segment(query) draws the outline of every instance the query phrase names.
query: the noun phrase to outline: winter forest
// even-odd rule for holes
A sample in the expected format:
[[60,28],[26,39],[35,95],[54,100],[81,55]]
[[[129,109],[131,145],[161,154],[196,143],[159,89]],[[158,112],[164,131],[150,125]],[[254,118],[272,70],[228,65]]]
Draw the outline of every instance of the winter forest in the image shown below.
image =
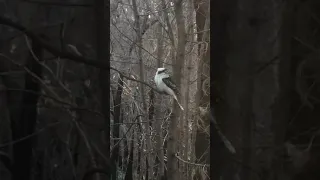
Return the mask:
[[[109,1],[97,0],[0,0],[0,180],[94,180],[177,180],[181,179],[192,180],[210,180],[210,119],[210,17],[210,0],[113,0]],[[158,68],[166,68],[178,90],[177,98],[184,110],[180,109],[173,97],[159,92],[155,83],[154,77]]]
[[[240,180],[320,180],[319,136],[320,132],[320,91],[319,87],[320,57],[320,0],[101,0],[0,0],[0,180]],[[176,86],[178,103],[172,96],[161,93],[157,85],[155,78],[158,68],[166,68]]]
[[[124,141],[113,141],[120,144],[117,148],[118,163],[123,172],[128,171],[128,165],[133,168],[133,179],[194,179],[209,179],[209,126],[208,116],[210,101],[210,72],[209,29],[210,25],[209,12],[209,1],[180,0],[176,1],[157,0],[141,1],[137,0],[127,1],[110,1],[110,39],[111,65],[122,72],[126,72],[131,78],[145,82],[154,87],[154,76],[158,67],[165,67],[170,71],[176,84],[180,84],[180,102],[186,111],[182,111],[173,101],[172,97],[160,94],[155,90],[138,82],[132,81],[123,81],[121,76],[116,72],[111,71],[110,85],[114,99],[111,104],[114,109],[114,124],[124,123],[122,125],[112,128],[113,138],[129,138]],[[130,158],[124,150],[128,147],[128,152],[132,151]],[[134,163],[128,164],[128,159]],[[134,125],[131,123],[139,123]]]

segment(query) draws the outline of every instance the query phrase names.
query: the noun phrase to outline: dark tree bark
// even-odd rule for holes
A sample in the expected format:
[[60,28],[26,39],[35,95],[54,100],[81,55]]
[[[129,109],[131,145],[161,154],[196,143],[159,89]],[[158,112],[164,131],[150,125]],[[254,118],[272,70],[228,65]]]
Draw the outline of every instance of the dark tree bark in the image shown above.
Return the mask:
[[[222,3],[214,6],[219,9],[214,11],[216,16],[220,13],[224,19],[219,19],[219,28],[215,27],[210,29],[215,33],[220,33],[220,38],[224,38],[223,40],[213,36],[214,56],[218,56],[214,60],[217,64],[213,65],[212,73],[215,77],[213,92],[214,96],[219,95],[214,101],[216,116],[218,122],[222,122],[227,136],[235,146],[237,153],[236,158],[241,159],[241,163],[237,163],[229,155],[224,153],[223,148],[217,149],[218,154],[224,154],[224,156],[215,158],[218,162],[222,162],[222,167],[217,169],[222,170],[224,179],[232,180],[240,177],[247,180],[263,178],[270,179],[274,173],[275,169],[271,170],[273,164],[280,175],[281,164],[278,158],[272,158],[276,161],[271,163],[270,158],[274,155],[270,147],[266,150],[259,148],[259,145],[266,145],[272,147],[278,147],[283,143],[285,122],[288,114],[289,98],[288,92],[289,92],[291,78],[288,69],[290,69],[290,38],[290,34],[283,29],[293,29],[289,24],[291,16],[283,17],[283,7],[291,9],[292,6],[282,6],[281,2],[275,1],[272,2],[263,0],[258,1],[236,1]],[[280,52],[281,65],[273,63],[277,58]],[[261,64],[264,68],[263,72],[257,70]],[[262,151],[258,157],[254,152],[258,150]],[[221,43],[219,48],[216,42],[223,42],[224,40],[226,44]],[[280,80],[280,94],[277,84]],[[216,143],[219,143],[219,139],[215,138]],[[256,134],[253,128],[260,132]],[[219,165],[214,163],[212,168]],[[281,71],[279,76],[277,70]],[[259,124],[259,126],[252,126],[255,124]],[[218,19],[214,19],[216,24]],[[261,13],[264,11],[269,13]]]
[[[12,126],[13,140],[19,139],[31,134],[35,132],[35,126],[37,119],[37,105],[39,97],[41,87],[40,86],[40,82],[31,75],[27,73],[25,80],[25,90],[26,90],[23,94],[23,98],[21,106],[22,108],[20,116],[20,120],[17,122],[12,121]],[[30,138],[19,143],[13,145],[13,156],[14,160],[13,169],[13,180],[27,179],[25,180],[31,179],[31,168],[32,154],[32,150],[34,143],[34,138]],[[40,44],[36,42],[32,41],[32,50],[37,59],[36,60],[30,51],[27,61],[26,67],[36,76],[40,78],[42,77],[42,68],[38,61],[42,61],[43,50]],[[34,93],[30,93],[26,91],[36,92]]]
[[133,169],[132,171],[133,165],[133,158],[134,146],[132,141],[131,144],[131,148],[130,152],[129,161],[128,163],[126,172],[125,176],[125,180],[133,180]]
[[154,108],[155,95],[153,90],[151,90],[149,96],[150,100],[149,104],[148,113],[149,113],[148,116],[149,122],[150,120],[149,124],[150,128],[152,125],[152,121],[155,115],[155,106]]
[[[208,49],[206,52],[203,44],[198,45],[198,54],[199,58],[197,74],[198,81],[197,79],[196,107],[198,108],[198,112],[200,112],[200,108],[210,111],[207,107],[210,102],[209,94],[205,94],[204,89],[206,82],[209,86],[209,81],[207,77],[210,75],[210,72],[205,70],[205,65],[210,66],[210,53],[209,32],[205,30],[209,29],[209,24],[210,16],[209,12],[210,1],[194,1],[194,6],[196,10],[197,8],[196,14],[197,32],[202,32],[197,37],[198,42],[208,42]],[[196,161],[197,163],[208,164],[210,163],[209,158],[210,153],[207,151],[209,146],[209,137],[205,131],[203,130],[210,126],[209,121],[209,112],[204,116],[199,116],[198,123],[200,127],[198,127],[196,132],[195,151]],[[194,179],[202,180],[202,172],[197,169]]]
[[[183,67],[185,56],[186,33],[185,28],[185,20],[183,14],[183,5],[182,0],[178,0],[174,2],[174,9],[177,27],[177,32],[178,39],[176,49],[176,54],[173,69],[173,73],[174,79],[178,88],[179,92],[181,92],[180,88],[181,84],[181,76],[183,71]],[[178,145],[177,147],[178,130],[177,126],[178,124],[178,120],[181,114],[180,108],[175,100],[173,106],[172,113],[170,119],[170,123],[168,137],[168,144],[167,155],[168,159],[167,166],[167,176],[168,180],[175,180],[179,179],[178,162],[176,156]]]
[[[226,63],[226,54],[228,51],[227,45],[228,35],[228,20],[232,9],[229,4],[225,1],[212,1],[211,17],[210,38],[212,43],[211,44],[212,60],[210,68],[211,86],[210,99],[211,103],[211,113],[215,115],[216,121],[220,122],[224,122],[226,116],[225,112],[226,108],[225,95],[225,85],[227,68]],[[219,179],[223,174],[223,170],[227,163],[227,157],[231,155],[226,151],[226,150],[222,141],[218,135],[214,126],[210,121],[210,132],[211,155],[210,162],[211,160],[210,169],[210,177],[213,179]],[[233,173],[232,171],[229,173]]]
[[[152,122],[154,118],[155,113],[154,102],[155,97],[154,92],[152,89],[149,94],[150,101],[149,104],[148,113],[149,127],[152,127]],[[152,174],[156,172],[156,167],[151,167],[153,166],[149,167],[149,166],[148,158],[146,161],[146,167],[148,167],[150,168],[151,173],[149,174]],[[148,173],[146,173],[146,179],[150,178],[149,177]],[[153,175],[150,176],[153,177]]]
[[[291,100],[294,85],[291,70],[292,66],[291,59],[291,48],[293,33],[292,35],[293,21],[293,16],[295,4],[294,1],[285,1],[285,4],[282,15],[282,26],[280,32],[281,41],[280,45],[281,48],[279,68],[279,76],[278,74],[279,82],[279,87],[280,89],[276,100],[274,105],[273,112],[273,120],[272,124],[273,128],[274,138],[275,147],[282,147],[285,140],[285,136],[287,131],[287,124],[289,121],[290,116]],[[274,151],[274,157],[272,162],[273,166],[273,173],[272,180],[283,180],[283,156],[281,156],[281,151],[278,150],[279,148]]]
[[[11,135],[10,120],[7,97],[6,87],[3,83],[2,77],[0,77],[0,144],[4,144],[8,143],[12,141]],[[6,180],[10,180],[12,175],[11,176],[12,170],[12,155],[11,157],[12,151],[12,146],[8,145],[8,146],[1,148],[0,149],[0,179]]]
[[[102,0],[95,0],[95,5],[96,35],[96,49],[97,49],[96,53],[98,61],[110,67],[109,52],[109,44],[110,40],[109,33],[110,28],[106,25],[109,25],[109,17],[107,13],[110,13],[109,8],[110,4]],[[100,105],[101,107],[101,111],[105,117],[104,125],[105,127],[104,131],[106,144],[105,145],[105,153],[106,157],[110,158],[110,101],[109,103],[110,97],[110,87],[109,89],[110,81],[110,69],[100,69],[99,77],[99,81],[101,89],[100,93],[101,99]],[[111,166],[106,168],[112,168]]]
[[[253,85],[254,81],[253,76],[253,65],[256,55],[256,48],[255,50],[257,34],[254,27],[253,27],[248,24],[248,20],[252,15],[254,17],[252,1],[236,1],[234,12],[231,16],[229,27],[230,34],[228,42],[229,44],[229,50],[226,59],[228,66],[228,79],[226,83],[226,91],[227,117],[225,122],[226,134],[234,144],[236,149],[243,147],[251,147],[251,135],[252,131],[250,123],[252,122],[252,103]],[[226,170],[224,176],[229,180],[239,178],[249,180],[250,178],[250,170],[245,166],[251,166],[251,159],[252,161],[250,150],[246,149],[246,150],[238,153],[236,157],[244,162],[240,165],[232,163],[228,169],[238,169],[231,173]],[[243,8],[247,13],[243,13]]]
[[[120,141],[119,143],[120,133],[119,129],[121,121],[120,119],[121,117],[121,100],[123,88],[123,78],[124,77],[120,76],[118,82],[118,86],[117,90],[115,94],[114,107],[114,121],[113,138],[117,139],[114,142],[115,145],[112,152],[111,160],[112,162],[116,167],[117,170],[119,158],[119,149]],[[113,176],[112,174],[113,179],[116,178],[116,172],[113,172]]]
[[[156,144],[155,146],[157,150],[156,154],[155,163],[159,163],[159,165],[157,168],[158,176],[158,180],[165,177],[164,176],[164,170],[165,172],[164,165],[164,152],[162,148],[163,140],[163,135],[161,125],[162,121],[157,120],[152,124],[155,126],[156,138]],[[161,62],[160,60],[162,59],[164,50],[163,45],[163,28],[161,24],[159,24],[157,28],[158,35],[157,40],[158,38],[157,45],[158,49],[157,50],[157,59],[158,57],[157,63],[157,67],[161,67]],[[155,117],[159,118],[163,117],[163,114],[162,114],[160,105],[161,101],[161,95],[157,94],[157,97],[156,95],[154,100],[155,108]],[[161,5],[159,9],[163,8],[162,7]]]

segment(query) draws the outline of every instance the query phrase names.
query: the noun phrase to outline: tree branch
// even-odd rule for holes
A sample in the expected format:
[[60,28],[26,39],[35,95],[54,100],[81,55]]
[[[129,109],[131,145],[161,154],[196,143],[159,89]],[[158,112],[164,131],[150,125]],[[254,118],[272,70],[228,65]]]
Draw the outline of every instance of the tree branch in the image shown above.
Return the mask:
[[175,154],[175,157],[182,162],[187,164],[197,166],[208,167],[211,165],[207,164],[200,164],[187,161],[178,156],[178,154]]
[[59,125],[61,122],[59,121],[57,122],[56,122],[49,124],[45,127],[44,127],[39,130],[28,135],[13,141],[2,144],[0,144],[0,149],[14,144],[19,143],[26,140],[31,138],[41,133],[45,130],[52,127]]
[[92,66],[102,69],[111,69],[117,72],[125,78],[129,80],[138,82],[143,84],[149,87],[155,91],[159,93],[161,93],[159,91],[147,83],[142,81],[137,80],[125,75],[121,72],[115,68],[109,66],[107,62],[105,61],[98,61],[94,59],[86,57],[75,55],[75,54],[60,50],[57,48],[53,46],[48,42],[41,38],[37,35],[23,26],[13,21],[8,18],[0,16],[0,24],[5,25],[20,31],[24,33],[30,38],[38,43],[45,49],[52,54],[58,57],[68,59],[75,62],[81,63]]

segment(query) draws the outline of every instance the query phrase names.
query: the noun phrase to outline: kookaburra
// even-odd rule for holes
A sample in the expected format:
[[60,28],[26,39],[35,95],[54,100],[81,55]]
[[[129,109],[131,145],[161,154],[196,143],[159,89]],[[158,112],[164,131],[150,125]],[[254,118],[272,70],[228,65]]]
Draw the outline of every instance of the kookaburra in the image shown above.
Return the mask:
[[177,96],[179,94],[178,90],[176,86],[171,79],[171,77],[167,72],[166,74],[167,69],[165,68],[158,68],[155,76],[154,79],[157,89],[161,92],[165,94],[173,96],[174,100],[175,99],[179,106],[181,110],[185,110],[183,108],[179,102]]

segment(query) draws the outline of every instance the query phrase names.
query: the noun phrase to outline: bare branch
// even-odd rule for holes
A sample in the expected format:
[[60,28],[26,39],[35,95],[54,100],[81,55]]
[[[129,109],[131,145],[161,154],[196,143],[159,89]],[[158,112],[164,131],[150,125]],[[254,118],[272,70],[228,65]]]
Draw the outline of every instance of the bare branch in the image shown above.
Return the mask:
[[210,165],[206,164],[202,164],[194,163],[184,160],[176,154],[175,153],[175,157],[182,162],[190,165],[199,166],[206,167],[210,167]]
[[34,73],[28,68],[16,62],[12,59],[3,54],[0,53],[0,57],[1,56],[12,62],[14,64],[18,66],[23,68],[28,74],[37,80],[43,85],[45,90],[54,96],[56,96],[54,97],[60,101],[62,101],[58,94],[55,92],[48,86],[47,85],[43,80]]
[[10,19],[3,17],[0,16],[0,24],[6,25],[23,32],[30,38],[34,41],[38,42],[40,45],[52,54],[56,56],[61,58],[65,58],[71,60],[75,62],[81,63],[103,69],[111,69],[119,73],[120,74],[125,78],[129,80],[138,82],[143,84],[149,87],[155,91],[159,93],[161,93],[156,89],[154,88],[150,85],[148,83],[137,80],[125,75],[121,72],[115,68],[111,67],[104,61],[97,61],[97,60],[81,56],[75,55],[71,53],[64,51],[59,50],[53,46],[48,42],[38,36],[23,26],[10,20]]
[[33,137],[41,133],[45,130],[49,128],[57,125],[61,123],[62,122],[56,122],[51,124],[50,124],[43,128],[31,134],[16,140],[3,144],[0,144],[0,149],[14,144],[18,143]]

